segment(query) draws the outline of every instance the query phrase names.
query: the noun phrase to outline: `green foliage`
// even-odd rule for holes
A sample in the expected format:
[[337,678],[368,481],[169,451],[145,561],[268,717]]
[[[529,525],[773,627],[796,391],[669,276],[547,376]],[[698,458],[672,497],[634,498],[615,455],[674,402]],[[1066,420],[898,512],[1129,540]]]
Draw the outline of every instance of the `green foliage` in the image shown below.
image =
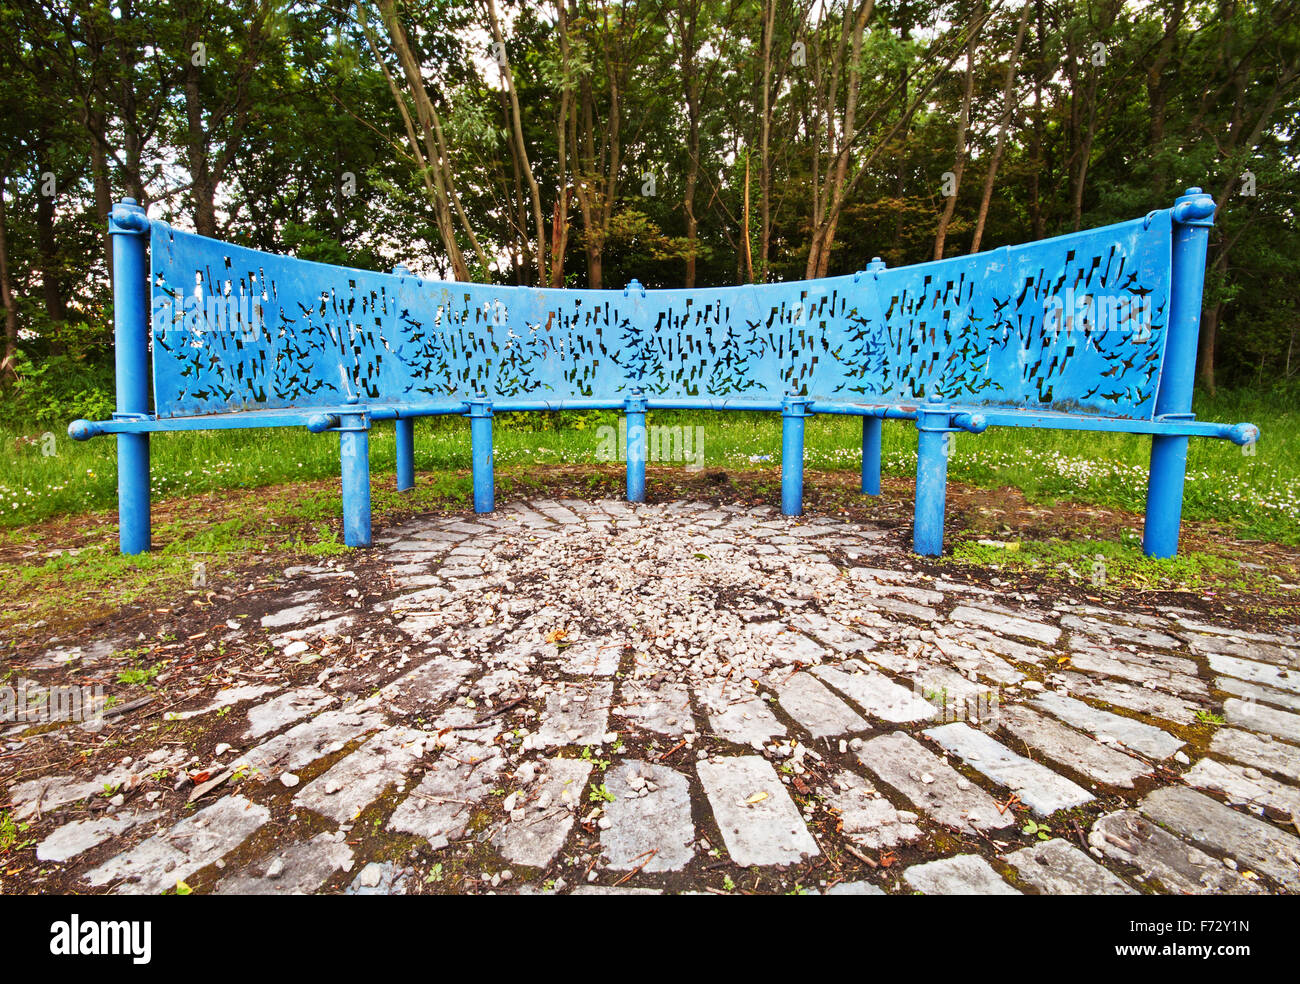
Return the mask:
[[1051,836],[1051,832],[1050,828],[1031,819],[1026,819],[1025,825],[1021,828],[1021,832],[1029,836],[1034,837],[1040,840],[1048,840]]
[[9,811],[0,811],[0,853],[6,853],[16,850],[21,850],[31,845],[32,841],[28,839],[22,839],[21,835],[27,831],[31,825],[26,822],[15,821]]
[[107,351],[95,343],[96,330],[87,325],[65,323],[51,328],[42,345],[33,349],[19,348],[14,359],[16,376],[7,393],[0,395],[16,419],[31,425],[48,425],[61,434],[72,419],[107,419],[115,409],[113,369]]

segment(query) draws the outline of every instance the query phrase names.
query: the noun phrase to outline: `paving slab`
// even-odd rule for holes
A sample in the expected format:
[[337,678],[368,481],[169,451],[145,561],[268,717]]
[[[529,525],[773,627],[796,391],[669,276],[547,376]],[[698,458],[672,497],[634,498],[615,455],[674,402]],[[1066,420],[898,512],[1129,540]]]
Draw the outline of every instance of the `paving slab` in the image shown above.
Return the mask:
[[1018,794],[1020,800],[1039,816],[1046,816],[1058,810],[1081,805],[1094,799],[1087,791],[1043,765],[1016,754],[986,734],[958,721],[950,724],[926,730],[924,734],[958,756],[969,766],[993,781]]
[[309,894],[316,891],[337,872],[350,870],[353,859],[352,851],[341,832],[337,834],[322,833],[309,840],[280,849],[244,870],[226,877],[216,886],[213,895],[286,895]]
[[556,662],[561,672],[572,675],[608,677],[612,676],[618,668],[622,658],[624,646],[621,642],[601,639],[576,642],[562,650]]
[[1268,807],[1286,816],[1300,816],[1300,788],[1278,782],[1261,774],[1258,769],[1233,763],[1224,763],[1205,757],[1184,774],[1183,778],[1186,783],[1197,788],[1223,794],[1228,803],[1255,808]]
[[1300,712],[1300,694],[1256,684],[1230,677],[1217,677],[1214,684],[1218,689],[1250,701],[1266,703],[1289,712]]
[[666,766],[642,761],[625,761],[606,772],[605,785],[614,800],[604,805],[604,816],[611,825],[601,833],[601,845],[610,867],[619,870],[639,868],[647,872],[672,871],[684,867],[694,856],[695,828],[692,819],[688,782],[686,776]]
[[1258,735],[1251,732],[1226,727],[1217,729],[1211,741],[1210,750],[1217,754],[1234,759],[1246,765],[1280,774],[1294,784],[1300,782],[1300,747],[1279,740],[1270,735]]
[[887,894],[879,887],[869,882],[863,881],[856,882],[842,882],[827,889],[820,894],[826,896],[851,895],[883,896]]
[[811,672],[821,680],[849,698],[870,716],[891,723],[905,723],[928,720],[936,715],[936,708],[912,690],[895,683],[887,677],[856,661],[851,661],[837,666],[825,665],[815,667]]
[[[1160,649],[1176,649],[1182,647],[1181,640],[1167,633],[1152,628],[1132,625],[1117,621],[1106,621],[1088,617],[1067,614],[1060,617],[1060,625],[1064,628],[1096,637],[1107,643],[1121,642]],[[1194,665],[1191,672],[1195,672]]]
[[383,688],[373,703],[391,714],[413,714],[426,713],[443,704],[456,693],[460,686],[475,668],[475,664],[470,660],[440,657],[435,657],[408,672]]
[[1213,653],[1208,656],[1210,670],[1246,681],[1300,694],[1300,672],[1281,665],[1250,660],[1220,653]]
[[579,684],[570,685],[563,690],[552,690],[546,696],[546,710],[543,716],[543,724],[534,737],[540,746],[567,745],[571,744],[588,745],[602,744],[607,728],[614,687],[611,680],[593,680]]
[[947,826],[987,831],[1011,826],[1015,821],[1010,813],[1000,813],[993,798],[911,737],[900,731],[867,741],[857,752],[859,761],[885,783],[898,791],[922,813]]
[[271,778],[283,771],[296,770],[328,754],[339,751],[349,743],[370,732],[378,730],[384,725],[383,716],[372,710],[347,708],[323,712],[237,757],[236,765],[244,765],[259,772],[265,778]]
[[675,736],[696,731],[689,693],[685,684],[663,683],[653,686],[643,681],[627,681],[622,687],[613,708],[615,714],[629,720],[642,727],[664,735]]
[[1146,762],[1096,741],[1092,738],[1024,705],[1002,705],[998,719],[1001,727],[1055,763],[1082,774],[1099,783],[1122,788],[1133,788],[1137,778],[1153,771]]
[[64,862],[114,837],[119,836],[137,825],[155,819],[161,815],[160,811],[120,811],[114,814],[93,819],[80,820],[65,824],[43,839],[36,847],[37,860],[48,862]]
[[1144,686],[1111,679],[1098,679],[1080,673],[1062,672],[1059,676],[1071,694],[1078,698],[1085,698],[1178,724],[1192,724],[1196,719],[1196,713],[1208,706],[1208,696],[1204,701],[1198,702]]
[[1167,667],[1173,658],[1163,660],[1147,659],[1145,655],[1105,652],[1088,647],[1074,650],[1070,657],[1070,666],[1077,670],[1118,678],[1146,686],[1167,690],[1177,694],[1208,697],[1208,686],[1195,675],[1197,671],[1196,664],[1189,660],[1177,659],[1175,665],[1188,667],[1182,670],[1173,670]]
[[1156,759],[1164,759],[1173,755],[1185,743],[1174,736],[1154,726],[1126,717],[1098,709],[1079,700],[1054,693],[1043,693],[1032,703],[1061,720],[1098,738],[1108,737],[1128,748]]
[[[285,570],[285,580],[260,585],[254,612],[242,593],[214,594],[205,615],[249,675],[208,690],[201,672],[178,663],[154,691],[166,717],[193,719],[163,747],[136,742],[58,763],[59,734],[0,726],[0,753],[23,780],[0,792],[0,807],[25,824],[52,889],[168,891],[178,876],[219,892],[392,894],[425,890],[430,865],[474,865],[485,849],[498,878],[469,890],[528,895],[555,876],[559,894],[631,894],[671,890],[692,894],[722,882],[700,851],[762,867],[787,866],[822,851],[898,852],[904,863],[843,885],[824,867],[806,884],[827,894],[877,894],[891,890],[1071,892],[1293,892],[1290,817],[1300,800],[1300,625],[1250,633],[1180,608],[1153,614],[944,580],[916,570],[888,532],[833,517],[788,520],[770,507],[539,500],[506,504],[494,515],[423,515],[380,534],[380,553]],[[1132,808],[1097,821],[1083,851],[1060,822],[1055,843],[1023,838],[1017,811],[997,809],[1012,791],[1038,815],[1101,797]],[[106,638],[29,656],[56,674],[76,667],[107,684],[129,638]],[[247,771],[252,782],[205,789],[207,798],[182,813],[188,773]],[[1146,817],[1174,795],[1182,829]],[[1193,718],[1199,709],[1219,711],[1233,724],[1203,729]],[[177,610],[158,633],[187,634]],[[225,822],[235,796],[257,805]],[[390,854],[404,843],[421,848],[407,859]]]
[[1008,613],[990,608],[984,609],[964,605],[954,608],[949,617],[951,621],[964,623],[989,630],[993,632],[1036,641],[1043,644],[1053,645],[1060,639],[1061,631],[1057,626],[1020,615]]
[[1223,894],[1236,895],[1261,893],[1260,887],[1237,872],[1226,867],[1217,859],[1162,828],[1132,809],[1105,815],[1097,820],[1088,836],[1090,847],[1104,857],[1134,866],[1143,881],[1155,881],[1164,892],[1172,894],[1211,895]]
[[433,735],[406,727],[394,727],[367,740],[363,745],[302,788],[294,797],[295,805],[316,812],[341,824],[349,822],[392,786],[403,784],[407,773],[412,770],[435,740]]
[[917,825],[918,813],[899,810],[864,778],[848,771],[841,771],[832,777],[831,787],[825,792],[826,802],[838,812],[842,833],[857,845],[872,850],[882,850],[917,841],[924,835]]
[[1274,736],[1295,742],[1300,742],[1300,716],[1249,701],[1231,698],[1224,701],[1224,717],[1228,723],[1249,730],[1268,733]]
[[1022,894],[1000,877],[987,861],[976,855],[959,855],[953,857],[911,866],[904,871],[903,879],[909,886],[927,895],[1018,895]]
[[695,692],[707,716],[711,732],[724,739],[741,744],[766,743],[771,737],[787,735],[787,728],[770,709],[768,702],[749,685],[730,681],[712,681],[699,687]]
[[808,731],[815,738],[835,736],[868,730],[870,724],[809,673],[798,672],[774,686],[779,705]]
[[132,849],[109,860],[84,876],[91,886],[100,887],[115,883],[114,892],[120,894],[157,895],[233,851],[269,819],[269,810],[238,795],[230,795],[146,840]]
[[1242,866],[1250,866],[1290,888],[1300,887],[1300,839],[1266,822],[1237,812],[1202,794],[1186,788],[1166,787],[1153,792],[1143,799],[1138,809],[1147,817],[1192,840],[1235,857]]
[[1189,636],[1189,642],[1193,651],[1207,655],[1215,653],[1224,654],[1259,661],[1277,663],[1295,669],[1300,669],[1300,649],[1254,639],[1251,634],[1227,631],[1227,634],[1197,634]]
[[247,739],[257,739],[319,712],[337,701],[337,697],[326,693],[317,687],[309,686],[285,692],[267,701],[256,704],[248,710],[249,725],[245,733]]
[[1139,894],[1088,855],[1061,839],[1055,838],[1009,854],[1006,859],[1017,871],[1026,883],[1044,894],[1057,895],[1131,895]]
[[697,771],[730,857],[738,866],[796,864],[802,857],[819,855],[820,851],[771,764],[759,756],[729,756],[698,762]]
[[477,809],[481,809],[505,766],[503,753],[499,747],[491,744],[463,743],[445,751],[427,768],[419,783],[393,812],[387,825],[387,830],[421,836],[435,849],[440,849],[462,836]]
[[534,795],[545,804],[529,811],[519,819],[509,819],[494,834],[492,841],[502,856],[513,862],[539,868],[547,865],[563,845],[573,825],[575,811],[584,808],[588,802],[587,780],[592,768],[591,763],[578,759],[551,759],[545,765],[545,779],[539,779]]

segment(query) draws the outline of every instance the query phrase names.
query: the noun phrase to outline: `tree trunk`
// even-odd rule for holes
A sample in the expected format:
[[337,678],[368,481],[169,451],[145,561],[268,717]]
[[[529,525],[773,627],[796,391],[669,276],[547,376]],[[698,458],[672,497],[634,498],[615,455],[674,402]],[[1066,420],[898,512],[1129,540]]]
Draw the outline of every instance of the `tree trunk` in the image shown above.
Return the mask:
[[970,251],[971,255],[977,253],[982,239],[998,169],[1005,147],[1008,129],[1012,117],[1016,73],[1031,6],[1026,2],[1022,8],[1013,50],[1009,58],[1003,93],[1003,104],[994,151],[988,165]]
[[393,52],[397,57],[414,102],[421,131],[418,135],[403,95],[380,52],[371,32],[363,22],[362,27],[402,116],[412,157],[418,165],[427,192],[434,206],[435,221],[455,279],[465,281],[471,280],[470,271],[457,241],[454,213],[472,246],[485,274],[490,264],[456,196],[451,166],[438,115],[427,92],[421,71],[396,12],[395,0],[376,0]]
[[937,229],[933,257],[935,261],[943,258],[947,231],[954,214],[961,181],[966,161],[966,135],[973,93],[974,53],[976,33],[973,29],[968,39],[962,104],[957,128],[955,150],[955,162],[953,170],[952,194],[948,196]]
[[10,382],[16,378],[16,364],[18,333],[17,314],[8,258],[7,218],[5,209],[4,194],[8,175],[0,172],[0,304],[4,309],[4,341],[3,354],[0,358],[0,382]]
[[[764,0],[762,39],[762,99],[760,125],[759,194],[760,229],[759,268],[762,277],[766,281],[769,262],[772,221],[770,203],[772,170],[770,152],[770,140],[772,121],[773,34],[775,26],[776,0]],[[745,238],[745,252],[748,256],[751,251],[747,219],[742,231]],[[746,263],[747,282],[753,283],[752,255]]]
[[572,192],[567,180],[570,122],[573,109],[573,99],[567,15],[565,0],[556,0],[557,18],[557,31],[561,60],[562,85],[560,109],[556,126],[557,148],[557,178],[560,183],[557,189],[552,214],[550,273],[549,285],[554,288],[563,287],[565,258],[569,233],[569,214]]
[[[66,321],[66,309],[61,287],[56,234],[56,208],[54,196],[45,194],[40,181],[36,190],[36,215],[39,262],[45,310],[51,321],[60,322]],[[38,161],[48,161],[47,142],[43,136],[36,141]]]
[[215,187],[211,175],[208,148],[208,135],[204,127],[202,97],[199,86],[199,69],[187,55],[183,57],[184,89],[187,123],[186,141],[188,153],[188,167],[192,182],[190,191],[194,207],[195,228],[199,235],[215,238],[217,234],[215,207]]
[[1046,226],[1041,200],[1040,178],[1044,165],[1043,148],[1044,122],[1043,103],[1043,84],[1047,70],[1044,54],[1044,36],[1046,32],[1043,0],[1036,0],[1035,5],[1036,28],[1035,32],[1036,48],[1034,84],[1035,94],[1031,143],[1031,155],[1032,165],[1029,176],[1030,190],[1030,215],[1033,240],[1044,239]]
[[[111,283],[113,267],[113,254],[111,238],[108,232],[109,215],[112,207],[112,193],[107,158],[101,141],[92,136],[90,142],[90,154],[96,213],[98,220],[108,278]],[[104,124],[101,114],[92,121],[96,132],[102,133]]]
[[546,224],[544,220],[539,187],[527,153],[519,100],[496,9],[495,0],[486,0],[491,32],[499,53],[498,64],[508,92],[510,115],[510,127],[508,131],[520,169],[527,183],[536,231],[536,242],[530,250],[536,259],[537,285],[547,283],[546,261],[548,253]]

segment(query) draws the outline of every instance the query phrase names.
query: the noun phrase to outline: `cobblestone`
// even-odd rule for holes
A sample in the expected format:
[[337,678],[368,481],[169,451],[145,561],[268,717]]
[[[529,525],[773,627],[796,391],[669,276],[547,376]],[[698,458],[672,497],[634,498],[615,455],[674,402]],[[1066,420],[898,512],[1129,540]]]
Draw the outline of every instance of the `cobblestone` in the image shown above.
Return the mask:
[[[801,889],[827,894],[940,893],[1247,893],[1300,888],[1300,841],[1288,826],[1300,808],[1300,651],[1283,632],[1243,632],[1211,616],[1069,600],[1069,587],[1049,598],[920,572],[888,532],[823,517],[785,519],[769,508],[564,500],[509,502],[489,517],[425,516],[380,533],[377,550],[287,570],[255,595],[211,603],[242,659],[213,665],[219,686],[162,696],[167,721],[184,721],[170,745],[113,744],[114,752],[26,774],[3,793],[44,871],[79,891],[167,892],[182,880],[205,892],[383,894],[432,891],[601,894]],[[83,669],[110,665],[127,641],[116,624],[111,636],[81,644]],[[6,732],[5,758],[51,747],[21,729]],[[1211,685],[1227,722],[1202,746],[1197,711],[1213,710]],[[64,672],[75,650],[40,650],[30,668]],[[1029,810],[1062,837],[1041,843],[1022,831]],[[137,734],[129,718],[109,726],[128,739]],[[1088,852],[1067,841],[1087,829]]]

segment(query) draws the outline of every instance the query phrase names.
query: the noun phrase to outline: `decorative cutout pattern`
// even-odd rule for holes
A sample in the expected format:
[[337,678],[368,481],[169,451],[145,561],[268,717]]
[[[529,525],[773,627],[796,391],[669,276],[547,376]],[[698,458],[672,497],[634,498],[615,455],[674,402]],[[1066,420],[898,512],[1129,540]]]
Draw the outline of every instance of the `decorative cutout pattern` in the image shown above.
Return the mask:
[[951,260],[817,281],[689,290],[553,290],[442,282],[340,268],[248,250],[152,223],[154,397],[160,418],[245,410],[338,406],[354,396],[361,405],[407,405],[466,399],[477,387],[495,399],[620,398],[637,385],[650,397],[775,399],[792,392],[829,402],[910,405],[934,391],[954,405],[1007,407],[1151,419],[1163,356],[1170,287],[1171,221],[1168,209],[1141,220]]

